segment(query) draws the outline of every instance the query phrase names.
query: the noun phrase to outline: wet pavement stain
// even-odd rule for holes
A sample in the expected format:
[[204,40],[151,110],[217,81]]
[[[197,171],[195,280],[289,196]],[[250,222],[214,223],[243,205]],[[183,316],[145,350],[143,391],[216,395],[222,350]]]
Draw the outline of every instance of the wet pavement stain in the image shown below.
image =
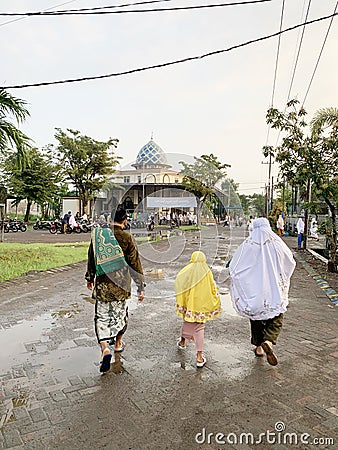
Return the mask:
[[64,310],[60,310],[56,312],[51,313],[51,315],[53,319],[64,318],[73,318],[75,315],[80,313],[82,311],[79,309],[79,305],[76,303],[75,303],[71,305],[72,309]]

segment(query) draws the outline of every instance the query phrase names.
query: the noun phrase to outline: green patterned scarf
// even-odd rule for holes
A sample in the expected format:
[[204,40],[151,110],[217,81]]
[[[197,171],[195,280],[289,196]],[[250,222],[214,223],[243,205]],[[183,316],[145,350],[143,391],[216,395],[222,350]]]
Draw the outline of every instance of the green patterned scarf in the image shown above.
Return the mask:
[[98,227],[93,229],[92,236],[92,240],[94,252],[96,270],[96,274],[99,275],[107,274],[118,270],[126,266],[127,264],[125,260],[123,252],[113,232],[110,228],[102,228]]

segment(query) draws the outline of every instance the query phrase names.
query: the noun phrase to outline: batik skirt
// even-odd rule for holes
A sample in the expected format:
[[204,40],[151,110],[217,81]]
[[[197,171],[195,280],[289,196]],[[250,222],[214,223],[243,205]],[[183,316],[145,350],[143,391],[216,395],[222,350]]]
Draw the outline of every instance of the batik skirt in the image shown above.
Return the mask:
[[107,341],[114,345],[117,334],[122,334],[127,330],[128,312],[127,300],[113,300],[104,302],[96,298],[95,309],[95,316],[94,320],[95,324],[95,330],[98,342]]

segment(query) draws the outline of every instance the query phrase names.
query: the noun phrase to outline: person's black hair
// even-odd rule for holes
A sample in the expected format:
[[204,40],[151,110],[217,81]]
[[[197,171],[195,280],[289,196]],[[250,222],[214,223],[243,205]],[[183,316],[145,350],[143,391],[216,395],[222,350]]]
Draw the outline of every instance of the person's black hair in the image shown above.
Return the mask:
[[[124,221],[127,217],[127,214],[125,210],[123,209],[120,209],[116,210],[115,215],[113,210],[112,212],[112,217],[115,222],[120,223]],[[113,216],[114,213],[114,218]]]

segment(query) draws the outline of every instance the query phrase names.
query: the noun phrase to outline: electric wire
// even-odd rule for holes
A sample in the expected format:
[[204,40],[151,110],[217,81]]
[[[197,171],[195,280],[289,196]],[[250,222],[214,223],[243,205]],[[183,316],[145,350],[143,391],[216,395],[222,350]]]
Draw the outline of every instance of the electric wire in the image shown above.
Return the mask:
[[123,8],[133,6],[144,5],[148,4],[161,3],[167,2],[171,2],[174,0],[147,0],[145,1],[135,2],[117,5],[100,6],[96,7],[86,8],[71,9],[67,10],[55,11],[56,13],[59,12],[63,13],[70,12],[90,11],[103,10],[110,9]]
[[[286,104],[290,100],[290,96],[297,67],[301,48],[305,32],[305,25],[302,29],[302,32],[301,37],[299,41],[298,48],[294,64],[293,72],[291,78],[290,84],[288,92]],[[307,21],[310,8],[312,0],[309,0],[306,14],[304,20]],[[281,129],[279,129],[276,141],[275,148],[278,146],[279,141],[281,133]],[[306,0],[304,0],[303,8],[302,9],[301,20],[303,20],[303,16],[305,5]],[[285,106],[284,109],[284,113],[286,112],[287,106]]]
[[249,1],[232,2],[216,4],[197,5],[167,8],[138,9],[134,10],[100,11],[82,11],[66,12],[59,11],[39,12],[17,13],[4,13],[0,12],[0,16],[27,16],[31,17],[36,16],[52,16],[75,15],[96,15],[119,14],[137,13],[158,12],[178,11],[187,10],[206,9],[222,7],[232,6],[261,3],[271,2],[273,0],[247,0]]
[[205,58],[215,55],[228,52],[240,48],[259,42],[278,36],[281,34],[297,29],[302,26],[320,22],[326,20],[331,19],[337,15],[336,11],[335,13],[327,16],[323,16],[319,18],[293,26],[277,32],[254,39],[223,49],[213,51],[200,55],[188,57],[181,59],[153,65],[149,66],[141,67],[124,71],[101,75],[84,77],[69,79],[35,83],[4,86],[0,86],[3,89],[18,89],[30,87],[35,87],[53,85],[70,83],[109,78],[127,75],[135,73],[167,67]]
[[[277,72],[279,57],[280,48],[281,34],[279,34],[278,39],[277,50],[276,57],[274,74],[271,101],[271,107],[273,107],[274,98],[275,92],[276,80],[277,76]],[[282,0],[282,7],[281,11],[280,24],[279,31],[281,31],[283,22],[285,4],[285,0]],[[268,144],[270,133],[271,125],[270,127],[270,123],[268,126],[266,140],[266,147]]]
[[[302,32],[298,48],[296,59],[295,61],[292,75],[288,92],[287,97],[287,103],[290,99],[290,96],[293,85],[294,80],[297,67],[299,59],[301,49],[303,41],[305,30],[305,25],[302,30]],[[305,19],[305,21],[307,21],[311,4],[312,0],[309,0],[306,14]]]
[[[279,59],[280,47],[281,37],[281,33],[280,33],[278,37],[278,41],[276,58],[274,75],[273,84],[272,94],[271,103],[271,107],[273,107],[275,91],[277,74],[278,65]],[[285,0],[282,0],[282,6],[280,22],[280,26],[279,31],[281,32],[283,23],[284,12],[285,6]]]
[[337,2],[334,11],[334,15],[332,15],[326,34],[323,43],[315,65],[314,71],[313,72],[307,89],[305,95],[304,99],[302,103],[302,107],[303,107],[306,100],[312,84],[313,80],[319,64],[324,48],[326,44],[329,33],[333,22],[333,18],[336,13],[338,6],[338,0]]
[[[16,19],[11,20],[6,22],[0,23],[0,27],[15,22],[22,20],[27,18],[27,16],[22,16],[24,17],[19,17]],[[53,6],[46,9],[43,11],[47,11],[64,5],[78,1],[79,0],[69,0],[69,1]]]

